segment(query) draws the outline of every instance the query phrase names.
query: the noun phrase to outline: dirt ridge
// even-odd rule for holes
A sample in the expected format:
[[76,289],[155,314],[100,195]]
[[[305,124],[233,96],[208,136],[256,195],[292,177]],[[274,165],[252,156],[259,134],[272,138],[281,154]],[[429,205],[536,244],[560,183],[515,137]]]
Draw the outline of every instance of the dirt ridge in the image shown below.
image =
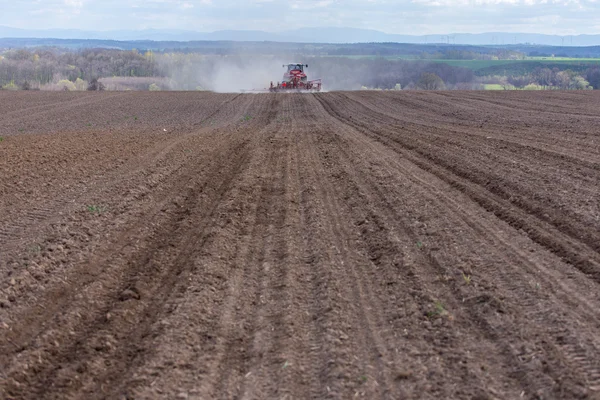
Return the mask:
[[597,93],[339,92],[304,95],[166,93],[0,94],[0,110],[4,140],[0,145],[0,312],[0,399],[173,399],[240,398],[499,399],[596,399],[600,394],[600,202],[600,143],[594,129],[600,97]]

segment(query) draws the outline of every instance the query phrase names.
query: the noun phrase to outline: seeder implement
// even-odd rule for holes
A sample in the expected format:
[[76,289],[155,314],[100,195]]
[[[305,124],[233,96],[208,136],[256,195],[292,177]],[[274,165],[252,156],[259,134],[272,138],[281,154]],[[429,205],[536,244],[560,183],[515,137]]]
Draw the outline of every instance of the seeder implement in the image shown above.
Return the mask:
[[282,67],[287,67],[287,71],[284,74],[283,81],[276,84],[271,82],[269,90],[271,92],[299,92],[314,91],[316,92],[321,91],[322,85],[322,80],[318,79],[309,81],[304,71],[304,68],[309,66],[302,64],[289,64]]
[[286,92],[295,91],[320,91],[322,84],[321,78],[317,80],[315,80],[304,82],[295,82],[297,81],[278,83],[275,86],[272,82],[269,90],[271,92],[279,92],[288,91]]

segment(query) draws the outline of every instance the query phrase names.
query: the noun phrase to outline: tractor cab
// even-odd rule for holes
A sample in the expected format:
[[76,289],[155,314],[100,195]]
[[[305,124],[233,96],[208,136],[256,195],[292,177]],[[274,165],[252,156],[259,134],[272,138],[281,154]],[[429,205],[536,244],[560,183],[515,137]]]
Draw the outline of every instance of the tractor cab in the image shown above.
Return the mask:
[[287,71],[285,72],[283,77],[283,81],[296,87],[298,83],[303,82],[303,83],[307,82],[307,76],[304,71],[304,68],[309,66],[308,65],[297,63],[285,65],[283,67],[287,67]]
[[321,91],[321,80],[319,79],[309,81],[304,69],[308,67],[308,65],[300,63],[291,63],[283,66],[286,70],[283,75],[283,80],[275,85],[272,81],[270,86],[269,91],[273,92],[284,91]]
[[[290,73],[293,71],[297,71],[304,72],[304,69],[305,65],[301,64],[288,64],[287,67],[287,72]],[[307,65],[306,66],[307,68]]]

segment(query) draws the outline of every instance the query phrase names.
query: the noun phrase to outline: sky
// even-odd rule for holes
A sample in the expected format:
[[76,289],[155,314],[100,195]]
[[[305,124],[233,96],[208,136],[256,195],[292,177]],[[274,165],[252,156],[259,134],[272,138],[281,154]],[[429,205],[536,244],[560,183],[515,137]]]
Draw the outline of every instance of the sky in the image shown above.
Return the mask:
[[248,0],[244,1],[228,0],[0,0],[0,25],[28,29],[77,29],[91,31],[158,29],[176,29],[209,32],[220,30],[259,30],[275,32],[298,28],[319,26],[373,29],[388,33],[422,35],[446,33],[521,32],[559,35],[600,34],[600,0],[353,0]]

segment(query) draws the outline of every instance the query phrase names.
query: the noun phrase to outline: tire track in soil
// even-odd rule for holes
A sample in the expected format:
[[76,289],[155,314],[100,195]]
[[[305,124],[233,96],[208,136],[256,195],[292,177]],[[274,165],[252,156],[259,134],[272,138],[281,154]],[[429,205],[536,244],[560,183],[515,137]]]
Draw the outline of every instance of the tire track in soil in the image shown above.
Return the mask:
[[[281,109],[277,108],[276,124],[267,127],[252,137],[256,149],[249,171],[258,171],[242,178],[244,187],[253,188],[241,196],[234,196],[235,201],[228,205],[228,214],[239,214],[243,208],[243,222],[225,235],[236,240],[236,246],[230,250],[220,250],[221,259],[231,259],[229,284],[220,292],[227,292],[224,299],[211,301],[219,305],[206,335],[216,339],[216,343],[201,343],[198,353],[211,352],[212,356],[205,355],[200,363],[208,367],[201,372],[206,375],[199,388],[190,393],[201,398],[220,396],[251,398],[283,398],[290,395],[305,398],[323,398],[316,394],[325,386],[317,386],[320,380],[319,364],[313,357],[322,346],[314,338],[313,329],[298,322],[304,319],[309,327],[314,325],[314,316],[305,313],[306,305],[313,299],[298,282],[309,279],[313,272],[300,251],[304,239],[300,237],[293,222],[302,217],[298,210],[294,211],[284,208],[290,204],[281,200],[299,196],[296,178],[291,173],[291,165],[298,165],[295,151],[291,151],[292,136],[285,133],[296,121],[290,117],[290,97],[282,96]],[[216,248],[221,249],[227,241],[219,228]],[[189,358],[184,355],[184,360],[178,364],[187,365]],[[245,208],[236,202],[247,201]],[[226,270],[228,262],[218,270]]]
[[[223,352],[214,369],[219,375],[215,377],[214,389],[215,393],[227,393],[227,397],[236,398],[245,397],[248,387],[258,391],[265,390],[264,385],[267,380],[262,373],[261,363],[275,360],[263,360],[268,354],[280,350],[270,347],[277,345],[270,340],[276,333],[267,331],[270,327],[273,331],[281,328],[280,312],[272,318],[267,317],[268,303],[272,302],[274,286],[281,285],[273,279],[279,264],[286,255],[286,250],[281,233],[286,217],[286,205],[283,201],[288,171],[284,168],[286,160],[284,147],[277,144],[273,147],[273,143],[280,143],[277,136],[280,126],[276,123],[265,128],[259,140],[264,144],[271,146],[262,167],[260,188],[252,231],[249,237],[254,239],[242,253],[240,276],[234,280],[234,285],[231,291],[236,296],[229,301],[229,308],[221,325],[226,331],[221,335],[224,339]],[[279,109],[269,111],[274,113],[273,119],[279,118]],[[246,382],[256,379],[262,380],[254,385]],[[275,240],[283,247],[276,247]]]
[[[231,321],[231,314],[238,311],[233,309],[234,305],[257,296],[259,292],[260,288],[256,279],[252,273],[257,271],[244,271],[253,265],[242,261],[243,268],[238,269],[231,278],[231,290],[227,299],[219,301],[223,304],[219,313],[222,317],[220,324],[225,326],[221,329],[225,330],[224,336],[231,341],[236,341],[236,332],[229,331],[229,327],[232,323],[238,321]],[[212,364],[211,370],[216,371],[222,369],[228,372],[233,368],[241,368],[235,363],[230,367],[228,363],[228,356],[236,358],[236,354],[230,354],[229,348],[225,346],[222,347],[217,344],[217,349],[213,349],[216,354],[216,360],[208,360],[205,364]],[[255,154],[266,151],[262,147],[267,141],[276,131],[271,125],[271,122],[264,123],[266,127],[261,129],[262,133],[256,134],[250,134],[249,140],[253,143],[253,152],[251,157],[261,159],[260,155]],[[257,203],[258,208],[255,212],[258,218],[268,210],[263,208],[264,204],[260,199]],[[270,111],[277,106],[277,102],[271,101],[268,112],[269,114],[268,121],[275,119],[275,112]],[[248,250],[243,249],[245,245],[243,241],[236,249],[235,254],[246,254],[245,259],[248,257]],[[265,186],[260,192],[268,194],[270,186]],[[261,165],[261,168],[265,169],[273,165],[267,162]],[[228,206],[234,211],[238,206],[232,204]],[[261,237],[255,233],[248,237],[250,238]],[[250,171],[255,168],[257,161],[251,162],[255,167],[250,167]],[[257,224],[251,221],[249,225],[256,228]],[[206,335],[210,337],[214,336],[214,330]],[[220,362],[225,362],[225,366],[219,366]],[[249,199],[241,197],[241,200],[246,201]],[[243,182],[248,178],[242,178]],[[249,292],[252,296],[246,296]],[[254,323],[250,320],[249,324]],[[219,259],[223,258],[219,255]]]
[[[359,374],[365,371],[364,363],[354,354],[355,342],[352,338],[352,325],[347,314],[353,312],[354,308],[350,306],[348,296],[344,294],[341,283],[339,261],[334,259],[332,255],[339,252],[332,243],[330,215],[322,192],[314,181],[316,169],[313,144],[309,137],[314,134],[323,134],[322,129],[303,122],[313,117],[304,100],[294,104],[294,113],[302,118],[295,118],[293,122],[294,152],[298,157],[295,177],[299,187],[298,200],[302,230],[302,270],[298,272],[298,277],[303,277],[309,290],[306,291],[304,301],[307,306],[306,311],[310,318],[310,328],[305,337],[309,337],[305,350],[309,355],[308,362],[314,384],[310,393],[313,399],[350,397],[357,394],[357,388],[364,382],[358,382]],[[334,268],[330,267],[334,264],[339,264]]]
[[[306,123],[305,148],[306,165],[310,167],[305,173],[313,183],[315,194],[318,198],[317,202],[322,208],[323,224],[329,247],[321,250],[328,256],[331,267],[336,275],[331,277],[329,281],[341,282],[336,291],[340,292],[342,303],[339,317],[345,321],[333,325],[347,328],[336,331],[329,332],[337,337],[334,342],[343,345],[336,362],[347,361],[347,365],[341,365],[342,373],[337,375],[345,380],[340,387],[330,391],[329,396],[333,398],[337,396],[376,396],[382,398],[391,398],[393,390],[390,364],[392,363],[390,355],[381,336],[381,332],[386,325],[379,314],[380,305],[376,302],[363,266],[368,263],[364,256],[356,252],[350,243],[352,227],[346,225],[349,217],[341,214],[343,198],[335,189],[335,185],[328,179],[326,169],[319,157],[318,151],[319,143],[314,139],[322,135],[330,134],[317,123]],[[302,97],[298,108],[311,110],[306,98]],[[313,121],[314,114],[310,113],[306,121]],[[343,360],[350,355],[354,360]]]
[[[137,326],[135,334],[126,333],[122,337],[132,337],[142,341],[151,334],[153,326],[158,320],[159,316],[170,311],[164,308],[164,304],[168,302],[169,297],[183,293],[185,289],[182,283],[188,270],[195,252],[208,244],[212,237],[206,233],[214,222],[215,213],[223,200],[232,189],[238,176],[246,167],[250,156],[246,148],[249,143],[243,142],[240,148],[232,147],[228,153],[235,156],[236,162],[232,173],[220,171],[218,175],[222,182],[217,191],[217,196],[206,205],[200,203],[196,206],[202,213],[198,219],[192,212],[186,211],[183,217],[189,221],[193,219],[192,230],[185,232],[183,245],[178,245],[170,238],[168,245],[176,255],[172,268],[163,273],[160,278],[155,290],[150,291],[153,295],[152,305],[145,310],[142,329]],[[112,386],[122,386],[119,382],[124,379],[124,374],[128,372],[144,347],[138,346],[135,351],[129,350],[123,351],[121,355],[117,354],[117,359],[126,359],[126,365],[115,371],[111,371],[108,377],[104,377],[99,381],[108,382]],[[154,263],[161,263],[163,254],[159,254],[159,260]],[[143,258],[150,260],[156,258],[151,255]],[[127,344],[123,346],[115,346],[121,348],[131,346]],[[91,393],[97,393],[99,388],[97,387]],[[159,247],[156,252],[165,251]],[[115,356],[111,354],[111,362]],[[198,195],[203,191],[197,191]]]
[[[267,325],[264,330],[275,343],[272,349],[278,349],[260,360],[245,376],[243,398],[319,398],[335,397],[339,371],[332,367],[343,354],[332,350],[335,345],[331,336],[325,333],[335,325],[330,318],[338,299],[327,286],[334,282],[320,263],[325,251],[315,233],[322,230],[322,210],[317,209],[318,202],[313,188],[304,175],[306,144],[302,136],[306,134],[306,126],[301,123],[307,111],[299,107],[292,97],[284,96],[285,105],[281,118],[290,120],[283,125],[285,130],[290,129],[289,134],[279,139],[286,144],[287,164],[285,171],[287,175],[286,196],[291,209],[286,211],[286,220],[280,238],[286,238],[287,257],[278,261],[277,269],[282,279],[283,288],[271,305],[276,302],[282,306],[284,315],[282,321],[285,329],[278,333]],[[260,390],[265,381],[267,388]]]
[[294,172],[298,173],[297,159],[292,152],[295,119],[301,117],[294,105],[293,98],[287,96],[282,98],[277,118],[278,124],[274,136],[269,139],[271,150],[269,168],[265,170],[265,180],[269,182],[263,189],[262,196],[269,195],[269,206],[260,201],[257,215],[262,223],[266,223],[264,250],[261,268],[264,272],[257,297],[252,303],[259,304],[255,317],[258,328],[247,353],[254,359],[242,381],[239,397],[251,399],[258,398],[314,398],[317,387],[313,384],[318,381],[318,375],[309,373],[311,364],[316,360],[307,359],[303,353],[310,345],[311,332],[300,321],[310,325],[310,315],[306,310],[307,299],[299,282],[307,279],[301,266],[301,248],[300,239],[293,228],[301,226],[298,205],[294,200],[298,195],[299,182],[294,176]]
[[[230,297],[220,325],[224,331],[220,336],[224,338],[219,347],[220,356],[211,367],[210,387],[206,390],[213,397],[223,393],[229,398],[286,398],[298,396],[302,398],[323,398],[316,394],[324,387],[315,385],[320,381],[320,373],[314,369],[320,365],[314,358],[316,349],[322,348],[315,336],[314,330],[298,322],[304,320],[310,327],[314,320],[314,314],[307,315],[306,303],[311,302],[299,281],[308,281],[313,273],[306,269],[311,266],[302,260],[300,239],[291,221],[301,218],[297,211],[289,210],[290,203],[282,200],[296,197],[298,178],[291,169],[296,152],[291,152],[293,130],[289,133],[290,124],[296,122],[298,109],[291,110],[291,97],[281,96],[283,100],[277,119],[280,123],[268,130],[269,155],[262,167],[260,190],[257,195],[255,221],[249,238],[255,238],[255,242],[247,245],[239,253],[238,261],[243,267],[231,286],[231,292],[237,294]],[[311,348],[310,355],[306,355],[307,348]]]
[[330,361],[334,358],[333,353],[328,346],[325,334],[328,315],[333,309],[333,304],[327,294],[328,280],[319,264],[318,245],[319,241],[315,233],[319,231],[318,219],[312,187],[307,184],[303,171],[305,161],[302,157],[302,135],[306,134],[304,126],[298,123],[298,118],[293,118],[299,112],[294,103],[290,111],[292,119],[291,134],[292,147],[290,151],[291,161],[290,165],[292,185],[297,190],[290,194],[290,201],[297,206],[296,225],[291,226],[289,235],[297,240],[296,265],[290,267],[289,282],[295,282],[296,287],[294,299],[290,302],[293,308],[289,315],[290,324],[294,323],[296,337],[301,337],[303,341],[293,340],[289,347],[295,346],[296,364],[287,369],[287,374],[282,379],[284,383],[294,381],[299,369],[304,376],[301,382],[305,388],[306,398],[316,399],[325,398],[331,393],[332,378]]
[[[556,370],[547,373],[552,376],[552,382],[543,376],[534,377],[534,381],[523,380],[522,387],[528,391],[534,388],[541,393],[547,392],[549,386],[558,385],[552,389],[555,394],[580,397],[584,392],[578,386],[586,386],[593,391],[598,390],[600,371],[600,364],[596,360],[600,357],[598,341],[593,334],[577,331],[572,331],[567,327],[579,325],[576,319],[571,321],[559,319],[556,310],[563,308],[564,315],[569,315],[569,307],[562,307],[569,299],[569,295],[563,295],[562,298],[552,300],[551,305],[540,303],[540,294],[529,284],[529,280],[523,278],[523,271],[516,271],[511,268],[507,271],[499,268],[490,270],[489,274],[494,277],[495,284],[512,293],[511,299],[516,299],[519,306],[526,310],[518,326],[528,326],[532,320],[535,324],[531,330],[541,325],[545,330],[545,337],[537,342],[551,358],[548,368]],[[526,266],[532,277],[541,266],[531,262],[524,253],[494,233],[494,228],[486,227],[461,210],[460,206],[453,202],[450,196],[444,196],[443,191],[436,191],[435,196],[443,196],[444,200],[440,204],[440,209],[454,209],[466,225],[470,227],[483,238],[492,237],[491,244],[496,257],[505,261],[507,265],[514,265],[515,256],[519,265]],[[490,339],[503,343],[505,348],[515,361],[528,356],[523,354],[503,339],[512,335],[512,327],[496,326],[483,315],[476,312],[476,321],[491,331]],[[594,304],[578,295],[573,289],[566,291],[579,300],[581,305],[586,308],[585,318],[598,326],[598,304]],[[451,261],[437,256],[438,252],[432,252],[427,254],[431,264],[436,265],[443,274],[451,274],[451,271],[444,271],[443,264]],[[456,285],[451,285],[458,301],[467,297]],[[563,377],[565,364],[580,375]],[[367,148],[368,143],[347,146],[349,148]],[[416,186],[425,187],[430,186],[425,180],[421,180]],[[401,214],[390,216],[391,220],[402,220]],[[485,294],[470,299],[484,299]],[[388,203],[389,209],[394,209],[393,203]],[[552,282],[553,276],[546,279],[548,283]],[[341,121],[351,125],[348,119]],[[378,193],[375,187],[370,193]],[[535,368],[528,373],[537,373]],[[409,170],[402,173],[409,176]],[[565,291],[565,285],[559,287]],[[551,275],[551,270],[544,273]],[[333,113],[334,118],[340,118]],[[498,247],[504,250],[499,252]]]
[[[327,279],[323,279],[319,284],[336,287],[326,290],[333,293],[327,295],[327,302],[330,309],[335,307],[335,311],[326,309],[328,314],[333,315],[334,320],[325,322],[327,333],[324,341],[332,348],[331,353],[333,357],[325,361],[324,370],[319,373],[326,377],[324,384],[320,386],[326,396],[334,398],[339,395],[354,395],[361,392],[357,389],[360,385],[360,372],[369,369],[365,362],[360,362],[360,357],[352,354],[365,345],[373,341],[363,336],[368,334],[371,338],[375,335],[373,327],[369,329],[369,333],[362,333],[363,337],[357,342],[344,332],[361,325],[353,311],[353,307],[348,305],[348,298],[359,296],[357,288],[352,289],[336,284],[344,273],[340,270],[344,264],[350,265],[349,261],[342,261],[344,250],[340,250],[340,243],[332,243],[325,247],[321,244],[317,245],[318,252],[326,261],[322,269],[326,269],[330,262],[338,265],[336,274]],[[263,308],[260,303],[262,293],[261,289],[265,271],[259,271],[254,274],[247,274],[247,278],[243,280],[246,284],[239,290],[244,291],[249,287],[248,294],[239,297],[253,298],[257,299],[250,304],[258,310],[248,310],[242,306],[237,308],[239,316],[233,318],[229,317],[235,321],[243,321],[237,323],[245,332],[237,337],[233,335],[233,339],[226,345],[233,358],[225,354],[224,359],[226,373],[217,381],[214,396],[218,393],[228,393],[228,397],[260,398],[261,392],[261,377],[267,377],[268,373],[261,373],[260,363],[253,371],[251,360],[260,357],[253,353],[253,346],[238,337],[260,337],[261,333],[256,333],[258,323],[252,321],[260,320]],[[331,205],[325,205],[323,196],[328,197],[320,191],[322,190],[310,188],[318,197],[318,201],[323,208],[319,213],[319,219],[326,218],[321,224],[331,226],[331,220],[323,215],[331,214]],[[262,362],[266,369],[293,368],[294,360],[287,367],[282,357],[274,360],[268,358]],[[259,265],[263,260],[265,247],[269,245],[269,241],[260,244],[258,254],[246,261],[246,265],[252,264],[254,258]],[[316,162],[308,150],[299,150],[299,159],[304,160],[303,165],[312,165]],[[261,238],[268,234],[268,223],[261,227],[267,231],[254,232],[252,236]],[[333,241],[334,233],[328,228],[324,234],[328,241]],[[378,357],[371,352],[361,354],[363,359]],[[302,105],[295,104],[295,113],[301,115],[303,111]],[[319,346],[320,341],[315,334],[309,342],[316,342],[315,346]],[[309,257],[310,265],[318,265],[311,254]],[[316,399],[324,396],[315,393],[314,388],[311,392]],[[273,207],[270,202],[265,205],[267,209]],[[349,366],[355,363],[360,363],[357,367]],[[260,229],[262,224],[257,224],[255,228]],[[354,320],[354,324],[349,323],[347,319]],[[340,305],[341,300],[345,303],[346,307]],[[248,283],[254,276],[254,280],[250,285]],[[363,309],[360,315],[366,314]],[[372,379],[373,384],[377,385],[376,381]],[[384,385],[386,383],[377,376]],[[275,348],[274,354],[279,353]],[[342,297],[344,291],[346,299]],[[373,363],[379,364],[377,359]],[[318,376],[319,372],[312,372]],[[323,376],[319,379],[323,383]],[[264,203],[260,199],[259,204]],[[272,335],[278,335],[278,331]],[[232,336],[230,333],[224,336]],[[258,380],[254,380],[258,374]],[[304,143],[305,149],[308,144]],[[320,232],[324,229],[319,227]],[[313,177],[314,172],[309,175]],[[240,376],[244,376],[244,381]],[[254,252],[250,251],[250,255]]]

